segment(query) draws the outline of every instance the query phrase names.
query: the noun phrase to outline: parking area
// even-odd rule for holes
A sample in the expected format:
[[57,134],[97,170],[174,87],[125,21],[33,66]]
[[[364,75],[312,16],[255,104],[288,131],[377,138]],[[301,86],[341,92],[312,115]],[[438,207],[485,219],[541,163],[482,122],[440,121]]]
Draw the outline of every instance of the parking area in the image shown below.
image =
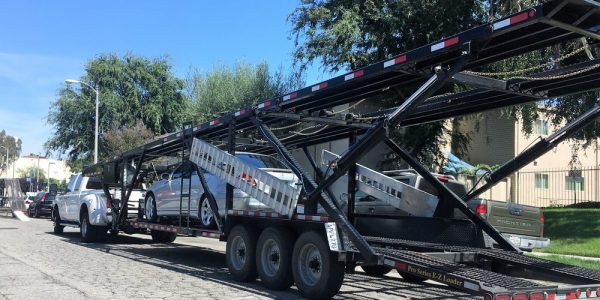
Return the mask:
[[[0,299],[157,299],[193,298],[212,299],[301,299],[300,294],[293,288],[287,291],[272,291],[265,288],[258,282],[241,284],[230,279],[225,262],[225,244],[213,239],[186,237],[179,237],[174,244],[154,244],[147,235],[118,235],[105,243],[85,244],[79,243],[78,229],[66,228],[63,236],[51,234],[51,221],[47,219],[32,219],[26,223],[10,218],[0,217]],[[473,299],[474,297],[434,283],[416,284],[407,283],[394,273],[382,278],[367,276],[357,270],[357,274],[346,275],[343,287],[335,299]]]

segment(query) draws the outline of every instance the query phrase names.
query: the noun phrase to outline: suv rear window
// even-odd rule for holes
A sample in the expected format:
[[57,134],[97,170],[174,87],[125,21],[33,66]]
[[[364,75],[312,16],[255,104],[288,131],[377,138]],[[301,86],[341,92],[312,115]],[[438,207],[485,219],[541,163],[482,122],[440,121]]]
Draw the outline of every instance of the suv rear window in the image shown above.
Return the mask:
[[244,162],[258,168],[264,168],[285,169],[289,169],[284,163],[273,157],[265,155],[251,154],[237,154],[236,156]]

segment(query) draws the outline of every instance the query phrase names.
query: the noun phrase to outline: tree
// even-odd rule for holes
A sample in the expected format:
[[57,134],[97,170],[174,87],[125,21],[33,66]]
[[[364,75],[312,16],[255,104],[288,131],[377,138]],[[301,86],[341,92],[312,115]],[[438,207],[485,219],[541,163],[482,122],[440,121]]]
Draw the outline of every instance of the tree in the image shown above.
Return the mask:
[[245,62],[239,62],[232,68],[222,65],[204,74],[197,70],[192,70],[187,80],[187,91],[192,102],[194,121],[205,121],[230,111],[255,104],[260,101],[264,101],[268,99],[302,87],[304,83],[300,72],[291,72],[287,75],[280,69],[274,73],[270,72],[267,63],[263,62],[256,65],[251,65]]
[[145,126],[141,120],[138,120],[133,126],[120,126],[115,124],[104,134],[103,138],[106,149],[104,158],[111,158],[143,144],[151,140],[155,135],[150,129]]
[[[437,0],[367,0],[363,1],[341,0],[302,0],[298,6],[289,16],[296,47],[294,54],[295,62],[302,69],[315,62],[320,62],[323,69],[331,71],[358,69],[372,63],[386,59],[412,49],[441,39],[450,34],[454,34],[536,4],[537,0],[492,0],[488,1],[476,0],[457,1]],[[450,143],[457,156],[468,149],[469,133],[457,131],[447,125],[458,122],[455,118],[451,123],[439,122],[409,127],[401,131],[392,131],[392,137],[419,159],[427,164],[440,161],[443,156],[440,145]],[[506,60],[487,66],[478,71],[488,71],[497,72],[525,68],[542,64],[573,49],[573,45],[569,44],[559,49],[544,49]],[[569,120],[592,105],[598,97],[583,97],[574,106],[572,97],[547,100],[546,109],[553,123],[557,124]],[[507,117],[524,119],[526,130],[531,128],[540,111],[537,104],[527,104],[507,109],[505,113]],[[398,104],[408,96],[409,92],[415,90],[413,86],[393,89],[373,100],[390,106]],[[589,127],[577,136],[588,141],[593,137],[597,137],[600,132]],[[441,93],[460,91],[462,87],[458,85],[448,85]],[[565,62],[568,64],[583,59],[582,53]]]
[[[12,163],[20,156],[21,148],[21,140],[12,136],[7,134],[5,130],[0,130],[0,173],[4,172],[10,165]],[[8,148],[8,157],[6,156],[7,152],[6,152]],[[12,176],[7,174],[7,178],[8,177]]]
[[[86,63],[85,74],[80,80],[89,83],[100,91],[100,109],[99,124],[101,137],[113,126],[123,127],[132,126],[139,120],[155,134],[160,134],[175,131],[186,118],[189,102],[183,93],[184,81],[176,78],[172,73],[172,67],[166,58],[156,58],[152,59],[128,54],[121,58],[111,54],[102,54]],[[94,141],[95,93],[87,87],[63,86],[58,93],[58,98],[52,103],[48,116],[48,123],[54,127],[53,136],[44,144],[47,150],[62,155],[66,154],[75,168],[92,161]],[[106,157],[108,149],[103,137],[99,145],[99,157]]]

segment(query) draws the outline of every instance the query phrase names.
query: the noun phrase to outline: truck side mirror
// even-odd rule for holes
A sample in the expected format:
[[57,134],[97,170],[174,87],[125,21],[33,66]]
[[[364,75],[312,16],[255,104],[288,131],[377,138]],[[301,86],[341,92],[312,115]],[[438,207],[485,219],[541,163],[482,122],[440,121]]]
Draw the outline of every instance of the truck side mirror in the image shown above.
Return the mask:
[[161,180],[168,180],[170,176],[170,174],[168,173],[162,173],[161,176]]

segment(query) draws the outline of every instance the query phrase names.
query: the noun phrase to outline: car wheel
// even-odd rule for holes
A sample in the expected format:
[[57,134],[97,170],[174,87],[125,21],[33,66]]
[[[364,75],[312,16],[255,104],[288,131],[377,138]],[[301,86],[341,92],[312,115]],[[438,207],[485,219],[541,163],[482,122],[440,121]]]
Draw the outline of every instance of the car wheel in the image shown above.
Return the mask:
[[54,221],[53,232],[56,234],[62,234],[64,230],[64,226],[60,225],[61,221],[61,219],[57,208],[54,208],[53,211],[53,223]]
[[153,194],[149,193],[145,200],[145,215],[147,220],[152,222],[156,222],[158,219],[157,213],[156,202]]
[[337,254],[330,251],[328,244],[323,236],[315,231],[308,231],[301,234],[294,245],[292,260],[292,268],[294,280],[301,294],[307,298],[312,299],[328,299],[334,296],[340,290],[344,277],[344,263],[337,260]]
[[208,197],[207,197],[203,195],[200,202],[199,213],[200,227],[206,229],[213,228],[215,227],[215,223],[214,216],[210,207],[210,203],[209,202]]
[[287,230],[277,227],[269,227],[262,232],[257,243],[256,257],[257,271],[262,282],[267,288],[275,290],[282,290],[287,289],[293,285],[293,277],[291,269],[291,263],[294,239],[294,234]]
[[227,239],[226,250],[226,260],[228,269],[234,280],[241,282],[248,282],[256,280],[258,276],[256,268],[256,257],[255,253],[256,249],[256,242],[258,238],[258,231],[253,227],[242,225],[237,225],[231,230]]
[[39,218],[40,216],[39,217],[39,212],[37,208],[34,208],[34,218]]

